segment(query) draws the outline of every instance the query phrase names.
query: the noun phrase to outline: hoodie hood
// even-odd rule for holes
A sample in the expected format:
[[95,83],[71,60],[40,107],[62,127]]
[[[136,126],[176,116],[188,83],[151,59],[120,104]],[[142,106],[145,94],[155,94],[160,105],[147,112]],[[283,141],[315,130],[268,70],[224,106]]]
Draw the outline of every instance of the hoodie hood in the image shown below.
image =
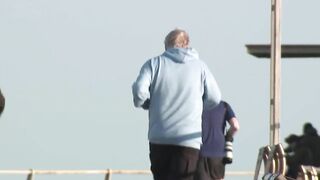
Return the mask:
[[191,48],[169,48],[162,54],[165,56],[171,59],[176,62],[181,63],[186,63],[188,61],[196,59],[200,59],[199,58],[198,52],[195,49]]

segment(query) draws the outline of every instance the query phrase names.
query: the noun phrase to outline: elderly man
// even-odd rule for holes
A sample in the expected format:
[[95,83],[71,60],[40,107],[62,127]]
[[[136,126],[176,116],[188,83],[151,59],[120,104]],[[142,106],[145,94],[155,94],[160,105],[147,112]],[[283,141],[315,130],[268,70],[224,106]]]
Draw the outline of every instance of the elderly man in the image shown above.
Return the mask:
[[0,115],[1,115],[4,109],[5,103],[5,99],[0,89]]
[[179,29],[175,29],[168,34],[165,39],[165,53],[150,59],[143,65],[139,74],[132,87],[134,105],[149,110],[149,131],[148,135],[150,152],[151,170],[155,180],[193,180],[196,169],[201,141],[201,118],[203,107],[208,108],[213,108],[220,102],[221,94],[215,79],[204,62],[199,59],[199,55],[195,49],[189,47],[189,36],[186,31]]

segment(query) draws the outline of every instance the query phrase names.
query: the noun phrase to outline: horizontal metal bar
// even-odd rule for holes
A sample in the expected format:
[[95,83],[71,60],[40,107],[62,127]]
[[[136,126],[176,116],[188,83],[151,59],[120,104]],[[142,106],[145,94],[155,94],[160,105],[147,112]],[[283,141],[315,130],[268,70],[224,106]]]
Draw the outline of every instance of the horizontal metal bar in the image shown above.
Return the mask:
[[[32,169],[28,170],[0,170],[0,175],[6,175],[4,174],[11,175],[25,175],[33,173],[35,175],[59,175],[78,174],[109,174],[107,173],[116,174],[151,174],[151,170],[117,170],[113,169],[99,170],[39,170]],[[254,171],[229,171],[225,173],[227,174],[225,175],[236,176],[250,176],[254,175]]]
[[[281,45],[281,57],[286,58],[313,58],[320,57],[320,45],[316,44],[285,44]],[[246,45],[247,51],[248,53],[256,57],[261,58],[270,58],[270,56],[271,48],[269,44],[248,44]]]

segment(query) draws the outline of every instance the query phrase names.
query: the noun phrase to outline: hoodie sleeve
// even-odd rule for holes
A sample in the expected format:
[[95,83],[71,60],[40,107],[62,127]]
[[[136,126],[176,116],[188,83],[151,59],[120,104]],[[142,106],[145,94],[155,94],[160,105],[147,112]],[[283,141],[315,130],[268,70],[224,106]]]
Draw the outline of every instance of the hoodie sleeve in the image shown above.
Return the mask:
[[204,91],[203,100],[204,108],[207,109],[211,109],[213,108],[220,103],[221,99],[221,92],[217,83],[214,77],[207,66],[207,65],[204,64]]
[[141,107],[144,103],[146,100],[150,98],[150,93],[149,88],[151,83],[152,75],[151,61],[149,60],[143,65],[138,76],[136,80],[133,84],[132,86],[132,90],[134,106],[137,107]]

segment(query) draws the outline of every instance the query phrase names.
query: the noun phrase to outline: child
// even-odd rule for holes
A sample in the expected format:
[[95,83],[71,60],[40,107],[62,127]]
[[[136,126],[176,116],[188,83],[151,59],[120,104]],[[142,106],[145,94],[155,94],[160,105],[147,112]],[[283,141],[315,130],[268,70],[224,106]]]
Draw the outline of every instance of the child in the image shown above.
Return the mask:
[[[220,180],[224,179],[225,171],[225,164],[229,164],[232,163],[232,143],[234,134],[239,130],[239,124],[232,109],[228,103],[222,100],[214,109],[204,110],[202,116],[202,146],[200,150],[200,156],[197,169],[196,176],[195,180]],[[226,121],[231,126],[227,131],[226,135],[224,134],[226,126]]]

